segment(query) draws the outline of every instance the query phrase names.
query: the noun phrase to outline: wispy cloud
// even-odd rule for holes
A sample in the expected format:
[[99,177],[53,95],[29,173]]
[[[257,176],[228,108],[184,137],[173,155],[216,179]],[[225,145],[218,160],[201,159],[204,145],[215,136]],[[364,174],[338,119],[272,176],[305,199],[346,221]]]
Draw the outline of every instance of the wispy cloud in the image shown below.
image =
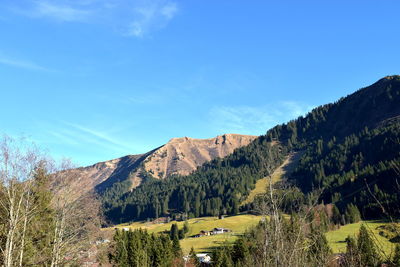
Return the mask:
[[130,25],[127,34],[138,37],[142,37],[150,32],[150,31],[165,27],[171,19],[175,16],[178,11],[177,5],[175,2],[165,1],[151,1],[143,5],[134,9],[135,13],[135,18]]
[[0,64],[6,65],[14,67],[26,69],[30,70],[39,71],[52,72],[53,70],[47,68],[35,63],[30,61],[17,59],[13,58],[6,57],[0,54]]
[[98,143],[99,140],[101,144],[105,145],[110,144],[119,148],[123,148],[125,150],[129,145],[125,143],[120,141],[114,137],[111,136],[105,132],[90,128],[77,124],[66,122],[63,123],[69,126],[73,129],[79,131],[84,134],[89,135],[93,141],[94,142]]
[[175,1],[171,0],[91,0],[74,1],[68,0],[24,0],[20,2],[13,3],[14,9],[17,13],[33,18],[44,18],[64,22],[82,22],[103,25],[113,28],[127,36],[132,36],[140,38],[148,35],[152,32],[164,28],[175,17],[179,10],[178,5]]
[[78,8],[61,3],[52,2],[44,1],[33,1],[34,5],[33,9],[28,14],[38,17],[48,17],[59,20],[68,22],[75,21],[81,21],[87,18],[92,12],[89,10],[78,9]]
[[255,107],[249,106],[238,106],[234,107],[230,106],[224,106],[214,107],[210,112],[210,119],[214,128],[219,132],[239,133],[246,134],[263,134],[272,127],[280,123],[286,122],[297,117],[305,114],[313,108],[312,106],[294,101],[287,101],[276,104]]

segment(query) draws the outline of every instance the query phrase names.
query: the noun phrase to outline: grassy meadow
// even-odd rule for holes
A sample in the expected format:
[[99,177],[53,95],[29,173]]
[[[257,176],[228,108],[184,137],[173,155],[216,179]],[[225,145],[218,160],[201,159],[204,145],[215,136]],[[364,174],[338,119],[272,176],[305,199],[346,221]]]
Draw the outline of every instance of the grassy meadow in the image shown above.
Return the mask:
[[[190,219],[188,220],[189,226],[189,232],[186,238],[180,241],[184,253],[188,254],[192,246],[196,252],[210,251],[214,247],[219,246],[225,242],[232,242],[249,228],[257,224],[261,220],[261,216],[250,215],[245,215],[229,216],[219,220],[217,217],[205,217]],[[184,222],[171,221],[170,223],[137,222],[130,224],[122,224],[117,226],[117,228],[122,228],[127,227],[132,229],[145,229],[150,233],[159,233],[165,231],[169,231],[173,223],[177,223],[180,230],[183,226]],[[199,237],[197,238],[189,237],[197,234],[202,230],[209,231],[217,227],[229,228],[232,232],[218,235]]]
[[346,251],[346,244],[345,239],[349,236],[357,236],[360,227],[363,223],[373,234],[373,237],[377,245],[380,249],[384,251],[385,254],[389,255],[393,250],[395,245],[383,236],[379,235],[379,231],[378,227],[388,223],[385,222],[377,221],[364,221],[356,223],[345,225],[340,227],[340,229],[328,232],[326,235],[330,246],[334,253],[340,253]]

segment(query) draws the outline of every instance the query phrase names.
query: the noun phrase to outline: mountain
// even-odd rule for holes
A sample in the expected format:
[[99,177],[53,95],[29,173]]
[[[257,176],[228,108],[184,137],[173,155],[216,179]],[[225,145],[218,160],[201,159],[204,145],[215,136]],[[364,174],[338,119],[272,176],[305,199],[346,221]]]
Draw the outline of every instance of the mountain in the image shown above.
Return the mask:
[[[239,209],[238,204],[245,199],[257,180],[269,175],[282,164],[289,153],[301,151],[301,157],[288,179],[301,190],[302,194],[307,194],[317,189],[323,189],[322,202],[336,204],[342,212],[348,203],[354,203],[359,207],[364,217],[382,217],[382,212],[377,204],[377,200],[386,205],[388,209],[399,211],[400,195],[395,168],[400,166],[400,76],[388,76],[375,83],[333,103],[317,107],[309,113],[285,124],[279,125],[269,130],[266,134],[255,139],[246,146],[238,149],[224,158],[217,158],[203,165],[182,180],[180,176],[173,176],[165,180],[150,179],[134,190],[119,195],[117,187],[102,194],[106,216],[113,222],[120,222],[176,214],[184,212],[192,216],[199,216],[237,213]],[[252,209],[250,204],[244,209]]]
[[256,138],[256,136],[233,134],[225,134],[214,138],[204,139],[196,139],[187,137],[171,139],[168,143],[164,145],[146,153],[137,155],[129,155],[119,158],[94,164],[95,165],[74,169],[69,171],[73,178],[69,182],[72,187],[81,195],[95,189],[99,192],[103,192],[111,187],[118,187],[118,190],[127,191],[137,187],[148,177],[159,179],[165,179],[172,175],[187,175],[206,162],[218,157],[221,158],[230,154],[236,149],[246,145]]
[[173,138],[168,143],[156,150],[148,156],[144,162],[144,169],[155,178],[160,179],[165,179],[165,178],[175,174],[182,175],[187,175],[194,171],[199,166],[215,158],[222,158],[232,153],[237,148],[247,145],[257,137],[255,136],[233,134],[226,134],[215,138],[205,139],[195,139],[186,137],[182,138]]

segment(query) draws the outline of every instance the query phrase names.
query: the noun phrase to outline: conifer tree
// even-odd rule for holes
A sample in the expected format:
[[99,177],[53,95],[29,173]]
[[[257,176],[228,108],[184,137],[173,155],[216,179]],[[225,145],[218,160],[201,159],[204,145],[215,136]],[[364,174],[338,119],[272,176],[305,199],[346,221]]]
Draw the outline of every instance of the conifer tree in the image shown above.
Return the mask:
[[230,267],[234,266],[233,263],[231,256],[230,250],[228,246],[226,245],[220,249],[216,250],[213,252],[211,257],[213,262],[213,267]]
[[360,254],[361,259],[361,263],[365,266],[375,266],[378,264],[379,260],[380,257],[378,253],[374,242],[371,237],[369,232],[365,226],[366,225],[361,225],[359,232],[357,244],[358,250]]
[[360,259],[358,251],[357,243],[355,239],[355,238],[348,236],[346,239],[347,246],[346,247],[346,251],[345,258],[346,266],[360,266]]
[[319,266],[325,266],[327,263],[329,255],[332,253],[331,247],[330,249],[327,239],[321,228],[317,229],[313,227],[311,228],[310,241],[311,243],[308,251],[311,262],[315,262]]
[[176,238],[177,239],[179,239],[179,232],[178,227],[176,223],[175,223],[171,225],[170,234],[170,239],[173,240]]
[[245,262],[248,258],[250,255],[249,249],[247,245],[245,243],[244,239],[240,238],[235,241],[235,242],[232,249],[232,260],[235,262]]
[[127,241],[127,236],[124,232],[120,230],[116,230],[116,232],[114,236],[114,240],[116,244],[115,251],[112,257],[113,262],[117,263],[118,265],[119,266],[124,267],[128,267],[129,266],[128,261]]
[[178,237],[176,236],[172,241],[172,250],[175,257],[180,257],[182,253]]
[[337,225],[341,224],[341,215],[339,210],[337,206],[335,205],[333,205],[332,212],[332,220],[333,224]]
[[361,219],[361,215],[358,209],[354,204],[350,203],[351,204],[348,204],[346,208],[345,215],[346,223],[356,223],[360,221]]

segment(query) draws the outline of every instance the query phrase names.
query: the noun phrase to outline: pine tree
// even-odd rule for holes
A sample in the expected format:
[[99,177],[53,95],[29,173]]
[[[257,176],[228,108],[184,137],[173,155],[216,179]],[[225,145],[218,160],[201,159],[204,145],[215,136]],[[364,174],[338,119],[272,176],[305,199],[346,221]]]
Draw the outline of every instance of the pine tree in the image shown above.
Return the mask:
[[179,241],[178,237],[175,237],[172,241],[172,250],[175,257],[180,257],[182,253],[182,252]]
[[356,205],[349,203],[346,208],[345,215],[346,223],[356,223],[360,221],[361,219],[361,215]]
[[232,254],[232,258],[233,262],[238,263],[245,262],[245,261],[250,255],[249,248],[246,244],[244,240],[245,239],[240,238],[236,240],[233,246]]
[[339,210],[337,206],[335,205],[333,205],[332,210],[332,220],[333,224],[337,225],[341,224],[341,215]]
[[194,213],[195,217],[199,217],[200,215],[200,208],[201,204],[200,202],[200,198],[199,194],[197,194],[195,200],[194,209]]
[[232,213],[233,215],[237,215],[239,212],[239,203],[236,197],[234,197],[232,201]]
[[178,237],[179,239],[183,239],[185,236],[184,229],[182,228],[183,229],[179,229],[178,233]]
[[33,205],[35,208],[35,215],[30,219],[27,231],[26,248],[23,264],[29,265],[37,262],[46,263],[50,260],[51,248],[49,245],[52,239],[53,227],[54,226],[53,221],[54,211],[51,207],[51,201],[52,195],[49,188],[50,188],[49,178],[44,169],[41,168],[36,171],[34,178],[34,184],[32,188],[33,201]]
[[361,263],[365,266],[375,266],[378,264],[380,256],[379,255],[375,246],[374,242],[371,237],[369,232],[365,226],[361,225],[359,232],[357,244],[358,250],[360,254],[361,258]]
[[116,232],[114,236],[114,240],[116,244],[115,250],[113,255],[112,256],[112,261],[114,262],[119,266],[123,267],[127,267],[129,266],[128,259],[127,242],[128,244],[127,236],[124,231],[116,230]]
[[170,234],[170,239],[173,240],[176,238],[177,239],[179,239],[179,231],[178,227],[176,223],[175,223],[171,225]]
[[352,237],[348,236],[346,239],[346,243],[347,243],[345,259],[346,259],[346,266],[360,266],[360,259],[356,240]]
[[225,245],[221,248],[214,251],[211,257],[213,262],[213,266],[216,267],[230,267],[234,266],[232,259],[230,255],[230,251],[229,247]]
[[310,240],[311,243],[309,249],[309,255],[310,261],[315,263],[317,267],[318,266],[325,266],[328,260],[329,255],[332,253],[331,248],[330,248],[327,240],[326,237],[321,228],[316,228],[312,227],[311,229]]

